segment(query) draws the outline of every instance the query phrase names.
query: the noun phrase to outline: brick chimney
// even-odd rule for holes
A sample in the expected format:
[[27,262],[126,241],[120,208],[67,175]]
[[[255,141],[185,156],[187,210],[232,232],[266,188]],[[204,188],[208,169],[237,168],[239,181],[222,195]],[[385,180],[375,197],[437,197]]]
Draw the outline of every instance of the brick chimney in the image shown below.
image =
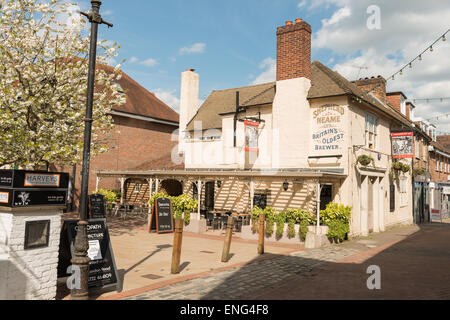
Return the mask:
[[311,77],[311,26],[301,19],[296,19],[295,24],[291,21],[287,21],[285,26],[277,27],[277,81],[286,80],[304,77],[310,79]]
[[384,103],[386,102],[386,81],[383,77],[379,75],[378,77],[365,78],[358,79],[360,80],[353,81],[354,84],[363,91],[366,92],[371,91],[371,93]]
[[[391,92],[386,94],[387,99],[392,106],[399,112],[405,115],[406,117],[406,102],[407,97],[401,92]],[[402,105],[404,104],[405,106],[405,110],[402,110]],[[401,112],[404,111],[405,111],[405,112]]]

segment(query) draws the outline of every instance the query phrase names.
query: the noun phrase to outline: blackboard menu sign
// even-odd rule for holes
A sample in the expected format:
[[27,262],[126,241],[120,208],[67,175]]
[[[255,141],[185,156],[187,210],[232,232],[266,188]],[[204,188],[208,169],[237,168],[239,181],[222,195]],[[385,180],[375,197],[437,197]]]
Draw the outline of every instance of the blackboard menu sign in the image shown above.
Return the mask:
[[155,231],[159,233],[169,233],[173,232],[173,213],[171,200],[167,198],[158,198],[160,199],[155,199],[153,207],[152,212],[149,230],[150,232]]
[[[110,240],[106,219],[88,219],[87,233],[89,245],[88,255],[91,260],[89,264],[89,271],[88,288],[91,290],[96,290],[111,287],[119,287],[119,279]],[[66,223],[70,246],[72,257],[74,256],[74,245],[77,229],[78,220],[66,220],[65,223]]]
[[89,195],[89,199],[90,215],[91,219],[101,219],[105,218],[106,214],[105,199],[104,195],[98,194],[91,194],[93,195]]

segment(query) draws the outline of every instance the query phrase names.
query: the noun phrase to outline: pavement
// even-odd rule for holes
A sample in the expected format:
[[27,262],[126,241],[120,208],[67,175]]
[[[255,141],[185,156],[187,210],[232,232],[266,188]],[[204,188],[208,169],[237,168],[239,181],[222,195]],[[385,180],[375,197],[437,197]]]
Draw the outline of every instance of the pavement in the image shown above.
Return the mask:
[[[202,235],[183,233],[182,270],[179,275],[170,275],[170,269],[172,234],[150,234],[145,231],[145,226],[136,226],[135,222],[128,228],[118,221],[116,227],[113,222],[109,223],[113,248],[124,285],[122,292],[112,292],[92,297],[93,299],[156,300],[289,300],[330,299],[347,300],[370,299],[450,299],[450,222],[399,227],[363,238],[355,238],[340,244],[335,244],[319,249],[306,250],[302,247],[275,243],[266,243],[264,255],[258,256],[256,252],[257,245],[255,241],[243,240],[234,235],[231,250],[232,257],[228,263],[220,263],[224,234]],[[381,290],[369,290],[367,286],[367,268],[373,265],[379,266],[381,271]]]
[[[383,233],[349,241],[338,245],[333,245],[323,248],[278,255],[262,261],[252,261],[238,268],[167,286],[125,298],[127,300],[312,300],[401,299],[450,299],[450,281],[448,269],[450,265],[450,224],[429,224],[421,226],[408,226],[396,228]],[[381,271],[381,290],[368,290],[367,283],[369,276],[366,269],[371,265],[378,265]]]
[[[238,234],[233,233],[229,261],[225,263],[221,262],[222,253],[225,236],[225,230],[210,231],[206,234],[183,233],[180,267],[181,272],[177,274],[171,274],[172,249],[174,233],[159,234],[148,232],[145,220],[141,218],[128,218],[124,220],[117,218],[108,218],[108,227],[113,251],[120,281],[122,287],[118,291],[108,292],[99,292],[93,295],[91,299],[118,299],[165,287],[169,285],[182,282],[241,267],[250,261],[268,259],[278,255],[283,255],[304,250],[303,245],[282,244],[276,243],[266,243],[265,250],[267,254],[259,258],[257,251],[257,241],[239,239]],[[66,278],[59,278],[58,283],[58,290],[57,299],[69,299],[69,292],[66,286]],[[75,218],[71,215],[66,215],[65,218]]]

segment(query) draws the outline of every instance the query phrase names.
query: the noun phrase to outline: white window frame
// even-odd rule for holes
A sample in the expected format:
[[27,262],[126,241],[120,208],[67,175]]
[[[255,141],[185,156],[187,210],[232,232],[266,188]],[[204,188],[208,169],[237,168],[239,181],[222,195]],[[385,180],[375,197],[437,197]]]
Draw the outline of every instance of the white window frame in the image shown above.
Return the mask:
[[140,193],[142,186],[142,184],[140,183],[136,183],[133,190],[133,193],[136,194]]
[[426,159],[426,148],[427,150],[426,142],[427,141],[423,140],[422,149],[423,154],[422,157],[423,161],[426,161],[427,157]]
[[[377,128],[378,124],[377,118],[373,115],[371,114],[366,114],[365,117],[365,137],[366,147],[375,151],[378,146],[377,140],[378,136],[378,132]],[[372,144],[372,147],[369,146]],[[372,139],[371,137],[372,134]]]
[[401,177],[400,180],[399,184],[400,200],[400,207],[404,207],[408,205],[408,199],[407,195],[408,191],[408,186],[407,188],[408,182],[407,184],[408,179],[405,177]]
[[415,158],[420,159],[420,151],[419,146],[420,148],[419,141],[420,140],[418,136],[416,136],[415,139]]
[[402,98],[401,105],[401,113],[406,116],[406,101],[403,99]]

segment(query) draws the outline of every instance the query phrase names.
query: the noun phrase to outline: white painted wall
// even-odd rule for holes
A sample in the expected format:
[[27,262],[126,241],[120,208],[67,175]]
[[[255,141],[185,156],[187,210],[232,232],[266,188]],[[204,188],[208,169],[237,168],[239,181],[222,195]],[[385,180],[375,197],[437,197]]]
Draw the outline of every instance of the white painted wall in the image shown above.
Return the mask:
[[[55,299],[56,295],[57,281],[57,271],[61,222],[61,211],[52,209],[54,210],[16,213],[0,212],[0,299],[17,300],[50,300]],[[50,220],[50,228],[49,247],[38,249],[24,250],[25,228],[25,221]]]
[[194,116],[198,109],[199,105],[199,76],[197,73],[188,70],[181,74],[181,82],[180,105],[180,111],[179,134],[179,152],[184,151],[184,141],[185,131],[187,124]]

